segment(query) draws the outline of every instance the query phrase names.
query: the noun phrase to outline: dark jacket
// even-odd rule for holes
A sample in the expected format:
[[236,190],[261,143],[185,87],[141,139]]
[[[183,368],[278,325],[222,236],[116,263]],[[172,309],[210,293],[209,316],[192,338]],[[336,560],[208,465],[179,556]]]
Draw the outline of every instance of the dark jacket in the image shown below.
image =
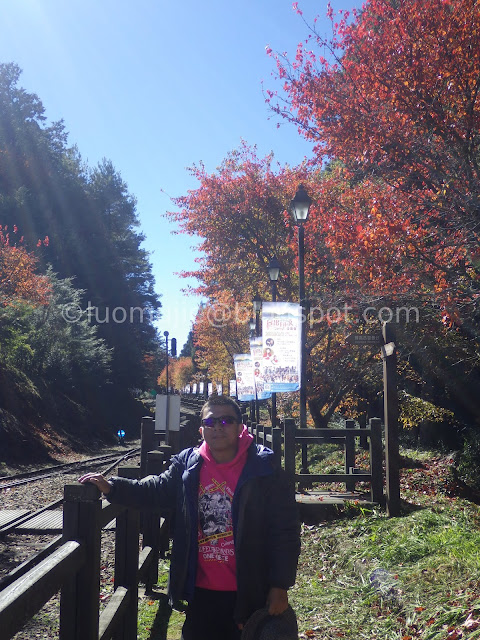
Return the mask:
[[[273,453],[270,449],[252,444],[248,450],[246,462],[239,479],[232,503],[232,515],[237,571],[237,604],[235,614],[236,622],[243,623],[258,608],[265,606],[267,594],[271,587],[289,588],[294,584],[300,547],[299,522],[293,487],[282,470],[273,467]],[[169,508],[173,510],[174,522],[169,588],[171,602],[182,600],[191,601],[194,591],[198,552],[198,494],[200,470],[203,460],[196,448],[190,448],[173,457],[170,468],[159,476],[149,476],[139,481],[117,478],[112,479],[113,488],[108,495],[109,501],[139,508]]]

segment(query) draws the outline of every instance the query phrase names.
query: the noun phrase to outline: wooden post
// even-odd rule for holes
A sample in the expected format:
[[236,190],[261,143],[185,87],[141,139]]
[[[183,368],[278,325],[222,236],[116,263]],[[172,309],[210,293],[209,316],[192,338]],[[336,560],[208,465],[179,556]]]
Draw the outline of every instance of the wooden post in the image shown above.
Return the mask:
[[370,442],[370,459],[371,467],[370,472],[372,476],[371,485],[371,501],[383,505],[384,501],[383,487],[382,446],[381,419],[379,418],[371,418],[369,422],[371,431]]
[[64,486],[63,528],[63,541],[76,540],[85,545],[86,561],[79,571],[66,581],[61,591],[60,610],[60,640],[97,640],[99,627],[100,566],[101,534],[99,522],[101,511],[100,493],[97,487],[92,484],[72,484]]
[[[346,431],[345,442],[345,473],[350,474],[353,470],[355,466],[355,442],[354,433],[350,432],[355,428],[355,420],[345,420],[345,427]],[[346,490],[351,492],[355,490],[355,480],[353,477],[346,480]]]
[[[122,626],[114,632],[114,640],[137,640],[138,594],[138,570],[139,548],[140,516],[137,510],[128,508],[124,510],[116,519],[115,544],[115,565],[114,588],[121,587],[128,589],[129,597]],[[118,472],[119,477],[138,479],[140,471],[138,467],[119,467]]]
[[156,448],[155,427],[155,422],[153,418],[148,416],[142,418],[141,427],[141,458],[140,463],[141,473],[141,477],[146,476],[147,454],[148,452],[153,450]]
[[280,427],[276,427],[272,429],[272,448],[274,453],[274,457],[275,463],[278,467],[281,467],[282,457],[282,440],[283,432]]
[[285,470],[290,477],[291,481],[294,482],[295,478],[295,432],[296,428],[295,419],[289,418],[285,420],[284,435],[284,452]]
[[[142,547],[150,546],[153,550],[153,560],[148,570],[145,580],[145,584],[146,592],[151,592],[153,587],[158,582],[158,563],[161,545],[160,536],[160,513],[153,511],[147,511],[143,513],[143,536]],[[163,452],[157,451],[148,452],[147,459],[147,475],[158,475],[162,473],[164,464],[164,456]]]
[[270,426],[263,426],[263,446],[268,447],[273,450],[273,439],[271,442],[269,438],[271,436],[272,432],[272,427]]
[[[387,512],[388,516],[397,516],[400,512],[400,494],[398,416],[398,397],[396,375],[397,358],[396,353],[395,336],[390,322],[382,325],[382,333],[385,346],[382,347],[384,390],[385,457],[386,463],[386,490]],[[393,349],[389,356],[389,345],[393,345]]]

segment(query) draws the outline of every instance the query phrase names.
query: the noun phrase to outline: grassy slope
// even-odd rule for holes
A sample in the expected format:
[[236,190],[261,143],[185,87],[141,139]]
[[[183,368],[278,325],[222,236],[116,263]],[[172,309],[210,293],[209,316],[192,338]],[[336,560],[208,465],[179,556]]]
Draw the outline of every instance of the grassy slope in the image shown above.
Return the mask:
[[[388,519],[380,510],[365,511],[354,505],[331,521],[302,527],[302,551],[296,586],[290,591],[290,599],[297,613],[301,638],[368,640],[451,640],[480,638],[480,507],[463,499],[446,495],[450,457],[432,452],[402,451],[408,465],[402,470],[401,489],[404,511],[403,516]],[[153,625],[157,607],[155,601],[146,599],[141,606],[142,616],[139,628],[139,640],[164,640],[159,624]],[[325,458],[316,454],[317,464],[311,471],[338,466],[338,454],[332,453]],[[174,612],[169,627],[168,640],[180,639],[181,614]]]

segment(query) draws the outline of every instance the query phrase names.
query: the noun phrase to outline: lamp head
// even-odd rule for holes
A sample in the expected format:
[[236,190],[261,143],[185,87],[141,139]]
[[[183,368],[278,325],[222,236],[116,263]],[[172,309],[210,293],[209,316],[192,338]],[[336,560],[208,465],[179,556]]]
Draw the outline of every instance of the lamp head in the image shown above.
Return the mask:
[[261,310],[262,303],[262,299],[259,295],[258,292],[253,299],[253,308],[255,313],[259,313]]
[[309,211],[310,206],[312,202],[306,191],[303,186],[304,185],[299,185],[296,193],[290,205],[290,209],[294,216],[297,223],[303,223],[307,219]]
[[281,265],[275,255],[270,261],[267,268],[268,269],[269,277],[272,282],[277,281],[280,273]]

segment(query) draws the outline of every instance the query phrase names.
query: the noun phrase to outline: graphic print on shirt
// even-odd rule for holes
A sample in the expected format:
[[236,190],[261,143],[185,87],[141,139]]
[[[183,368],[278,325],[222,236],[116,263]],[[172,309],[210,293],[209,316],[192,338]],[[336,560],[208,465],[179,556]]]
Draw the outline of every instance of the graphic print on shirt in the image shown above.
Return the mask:
[[200,483],[199,492],[199,551],[204,561],[228,562],[229,558],[234,555],[232,518],[231,509],[233,493],[225,482],[219,482],[213,477],[210,483],[204,488]]

